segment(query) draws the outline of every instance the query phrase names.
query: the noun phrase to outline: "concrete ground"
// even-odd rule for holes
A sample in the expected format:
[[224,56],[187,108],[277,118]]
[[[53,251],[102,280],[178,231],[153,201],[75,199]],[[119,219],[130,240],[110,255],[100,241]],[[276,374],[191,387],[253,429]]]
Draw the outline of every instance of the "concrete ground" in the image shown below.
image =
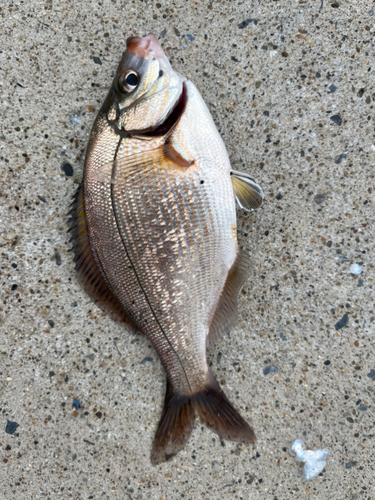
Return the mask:
[[[0,133],[0,285],[0,499],[215,499],[219,498],[277,500],[304,499],[374,499],[375,370],[374,173],[375,38],[374,11],[371,0],[158,1],[98,1],[6,0],[1,4],[0,53],[1,116]],[[258,440],[255,447],[223,442],[198,422],[185,450],[170,462],[153,468],[148,457],[164,398],[165,374],[149,341],[107,318],[86,296],[76,279],[67,230],[67,213],[73,195],[82,177],[85,150],[94,118],[104,98],[128,36],[155,33],[174,66],[198,86],[225,141],[234,169],[254,174],[267,196],[262,209],[248,216],[239,213],[239,243],[250,250],[255,268],[239,298],[240,324],[208,351],[212,369],[228,395],[255,429]],[[294,440],[301,437],[310,449],[329,449],[326,470],[312,482],[303,480],[301,466],[288,452]],[[353,274],[356,263],[363,273]]]

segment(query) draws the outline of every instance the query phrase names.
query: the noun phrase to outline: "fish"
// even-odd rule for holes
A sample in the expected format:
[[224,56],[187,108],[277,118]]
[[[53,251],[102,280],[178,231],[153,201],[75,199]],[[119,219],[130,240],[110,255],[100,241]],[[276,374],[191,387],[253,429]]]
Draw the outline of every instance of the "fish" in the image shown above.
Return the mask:
[[195,85],[188,79],[173,69],[155,36],[150,34],[142,38],[133,36],[127,39],[126,46],[108,94],[94,122],[86,152],[83,180],[74,196],[69,221],[76,271],[83,286],[92,299],[115,319],[142,332],[148,337],[161,360],[167,379],[164,405],[154,438],[150,458],[153,465],[168,461],[184,448],[192,431],[196,416],[222,439],[251,444],[255,443],[255,432],[234,407],[225,394],[208,366],[206,354],[207,345],[227,332],[237,319],[237,296],[250,272],[250,261],[247,253],[238,248],[236,209],[252,210],[260,208],[265,194],[252,176],[232,169],[225,146],[206,105]]

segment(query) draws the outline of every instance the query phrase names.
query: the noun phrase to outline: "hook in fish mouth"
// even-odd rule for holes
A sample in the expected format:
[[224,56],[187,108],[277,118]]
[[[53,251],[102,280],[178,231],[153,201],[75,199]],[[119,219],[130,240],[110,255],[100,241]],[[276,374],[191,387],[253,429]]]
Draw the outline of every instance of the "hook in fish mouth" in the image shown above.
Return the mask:
[[180,96],[176,103],[169,114],[164,121],[155,128],[150,128],[142,130],[121,130],[129,135],[134,135],[148,137],[159,137],[164,136],[170,133],[177,124],[181,117],[185,109],[187,102],[187,92],[184,82],[182,85],[182,91]]

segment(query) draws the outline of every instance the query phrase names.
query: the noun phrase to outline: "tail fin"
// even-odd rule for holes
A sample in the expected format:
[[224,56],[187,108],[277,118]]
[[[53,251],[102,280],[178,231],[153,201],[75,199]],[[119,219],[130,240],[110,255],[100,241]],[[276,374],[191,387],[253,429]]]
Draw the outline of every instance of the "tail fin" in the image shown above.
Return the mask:
[[206,388],[195,396],[195,406],[202,421],[223,439],[250,444],[254,444],[256,440],[253,430],[235,409],[221,389],[214,376],[209,371],[209,383]]
[[151,462],[154,465],[167,461],[177,454],[185,445],[191,433],[195,418],[195,412],[193,406],[191,397],[174,394],[171,389],[170,385],[167,381],[167,389],[163,411],[155,436],[151,453]]
[[191,433],[194,423],[196,409],[202,421],[223,439],[250,444],[254,444],[256,440],[253,430],[234,408],[219,386],[219,385],[210,371],[208,383],[203,390],[191,396],[174,395],[168,382],[163,412],[154,439],[151,455],[151,461],[153,465],[169,460],[179,452],[185,445]]

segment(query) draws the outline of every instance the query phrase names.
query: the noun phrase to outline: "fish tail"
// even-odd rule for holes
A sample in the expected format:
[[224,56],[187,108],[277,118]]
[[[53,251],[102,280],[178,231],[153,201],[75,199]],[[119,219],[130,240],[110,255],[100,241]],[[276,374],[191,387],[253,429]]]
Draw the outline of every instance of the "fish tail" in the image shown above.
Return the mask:
[[211,372],[209,372],[208,383],[205,389],[195,395],[195,406],[201,420],[217,434],[222,439],[250,444],[254,444],[256,440],[254,432],[248,424],[235,409],[221,389],[217,381]]
[[185,445],[190,435],[193,428],[195,417],[195,412],[192,397],[174,393],[169,382],[167,382],[167,388],[164,406],[162,414],[155,436],[151,453],[151,462],[154,465],[167,461],[177,454]]
[[195,411],[197,411],[201,420],[217,434],[222,439],[250,444],[254,444],[256,440],[253,430],[235,409],[221,389],[213,374],[208,372],[208,381],[203,390],[189,396],[174,393],[168,381],[163,412],[154,439],[151,455],[151,461],[153,465],[167,461],[177,454],[185,445],[189,438],[193,428],[195,417]]

